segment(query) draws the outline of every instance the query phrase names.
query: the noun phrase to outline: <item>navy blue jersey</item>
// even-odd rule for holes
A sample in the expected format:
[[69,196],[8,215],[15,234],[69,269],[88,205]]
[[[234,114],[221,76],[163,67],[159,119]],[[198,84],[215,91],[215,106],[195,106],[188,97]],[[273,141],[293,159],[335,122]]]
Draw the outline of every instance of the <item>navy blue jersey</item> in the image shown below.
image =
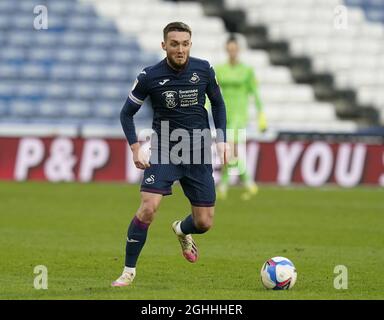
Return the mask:
[[[145,68],[138,76],[128,97],[121,114],[121,120],[124,131],[130,144],[137,142],[137,139],[132,118],[147,97],[150,97],[153,110],[153,117],[152,128],[157,134],[160,139],[162,135],[161,128],[161,121],[168,121],[170,135],[174,129],[183,129],[192,137],[194,129],[204,130],[209,128],[208,113],[205,107],[206,94],[210,100],[212,107],[212,113],[216,128],[222,130],[225,137],[226,121],[225,106],[213,68],[208,61],[190,57],[185,67],[181,70],[177,71],[169,66],[166,59],[164,59],[155,65]],[[170,146],[175,143],[170,142]]]

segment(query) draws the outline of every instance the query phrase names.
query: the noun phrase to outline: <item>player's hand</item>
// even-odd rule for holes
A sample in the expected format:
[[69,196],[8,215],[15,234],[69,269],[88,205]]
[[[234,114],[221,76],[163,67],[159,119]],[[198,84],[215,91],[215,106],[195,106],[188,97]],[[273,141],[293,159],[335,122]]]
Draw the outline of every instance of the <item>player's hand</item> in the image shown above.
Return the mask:
[[225,142],[218,142],[217,145],[217,152],[219,156],[221,165],[227,165],[229,161],[231,155],[231,151],[229,143]]
[[267,129],[267,122],[266,117],[264,112],[263,111],[258,114],[258,127],[260,132],[265,132]]
[[133,160],[136,167],[143,170],[149,167],[150,167],[149,158],[147,153],[146,155],[146,153],[139,143],[138,142],[131,145],[131,149],[133,154]]

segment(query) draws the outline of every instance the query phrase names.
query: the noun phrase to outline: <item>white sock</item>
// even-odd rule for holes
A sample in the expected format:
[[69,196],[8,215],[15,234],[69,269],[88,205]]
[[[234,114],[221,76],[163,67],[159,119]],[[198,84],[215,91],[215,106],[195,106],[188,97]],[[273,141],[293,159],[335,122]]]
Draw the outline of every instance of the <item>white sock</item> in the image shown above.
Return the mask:
[[136,273],[136,268],[134,267],[135,268],[127,267],[125,265],[123,272],[124,274],[125,272],[132,273],[134,276]]
[[176,234],[182,236],[186,235],[182,232],[181,227],[181,222],[179,222],[176,226]]

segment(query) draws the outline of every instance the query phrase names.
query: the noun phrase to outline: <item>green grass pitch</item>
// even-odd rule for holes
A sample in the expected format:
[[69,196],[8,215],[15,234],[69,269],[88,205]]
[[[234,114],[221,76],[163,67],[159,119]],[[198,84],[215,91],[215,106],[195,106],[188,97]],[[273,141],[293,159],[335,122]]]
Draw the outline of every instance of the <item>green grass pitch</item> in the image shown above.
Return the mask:
[[[240,200],[242,190],[237,187],[231,188],[228,200],[217,202],[214,227],[207,234],[194,236],[201,252],[196,264],[189,263],[182,257],[179,245],[171,229],[171,223],[189,213],[190,207],[179,186],[174,186],[174,194],[163,199],[155,221],[151,226],[146,245],[138,262],[137,274],[133,287],[113,288],[109,285],[121,272],[123,265],[127,227],[139,204],[139,189],[137,185],[95,183],[91,184],[55,184],[31,182],[22,183],[0,182],[0,299],[230,299],[384,299],[384,190],[377,188],[363,188],[343,189],[334,187],[314,189],[261,186],[259,194],[247,203]],[[274,256],[285,256],[293,261],[298,271],[297,283],[291,291],[268,291],[261,286],[259,272],[264,260]],[[37,264],[48,267],[48,290],[34,289],[34,268]],[[348,289],[340,290],[334,289],[334,267],[342,264],[348,269]]]

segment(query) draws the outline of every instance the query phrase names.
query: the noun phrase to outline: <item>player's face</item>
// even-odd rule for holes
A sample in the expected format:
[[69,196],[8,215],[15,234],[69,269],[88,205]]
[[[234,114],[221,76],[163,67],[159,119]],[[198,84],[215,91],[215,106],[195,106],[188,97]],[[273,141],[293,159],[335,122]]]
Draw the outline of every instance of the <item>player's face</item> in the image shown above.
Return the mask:
[[232,61],[236,61],[238,57],[239,53],[239,47],[237,43],[235,42],[229,42],[226,47],[229,59]]
[[167,34],[165,41],[161,43],[163,48],[166,52],[167,58],[172,67],[177,69],[181,69],[186,63],[188,59],[190,53],[190,49],[192,44],[190,35],[188,32],[172,31]]

